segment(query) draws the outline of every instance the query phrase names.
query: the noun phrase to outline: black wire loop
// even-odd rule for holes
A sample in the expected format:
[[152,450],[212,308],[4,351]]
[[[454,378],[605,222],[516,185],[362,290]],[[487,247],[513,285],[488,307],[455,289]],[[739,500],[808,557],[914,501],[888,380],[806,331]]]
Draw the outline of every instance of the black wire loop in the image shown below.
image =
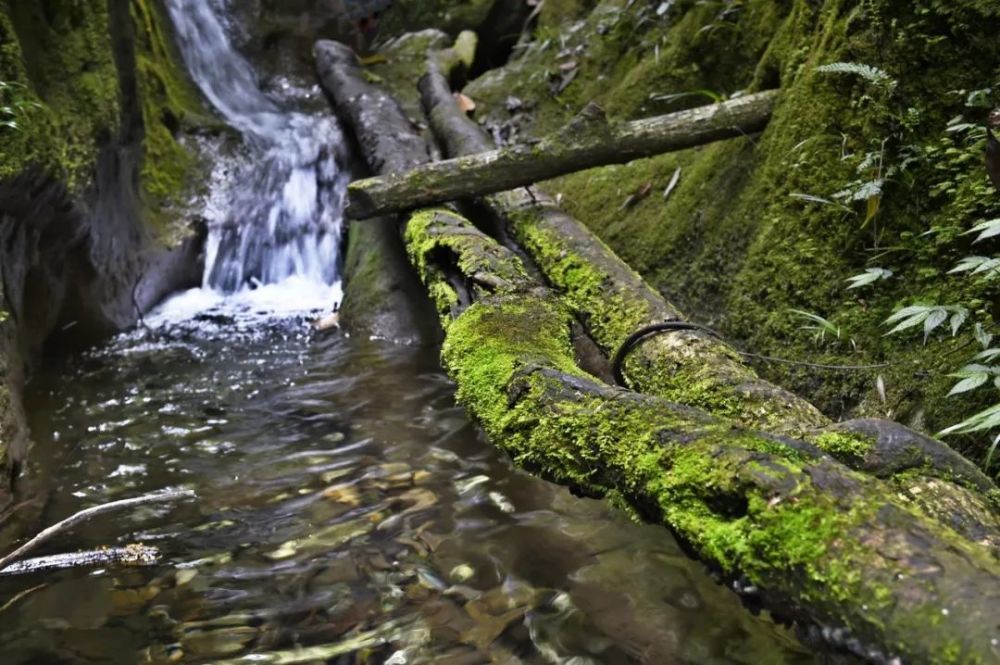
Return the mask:
[[612,370],[614,379],[617,385],[624,388],[630,388],[626,385],[623,373],[623,364],[628,355],[640,342],[649,337],[666,332],[671,332],[688,330],[703,332],[721,340],[721,336],[715,331],[703,325],[682,321],[668,321],[648,325],[638,329],[625,340],[614,355],[612,362]]

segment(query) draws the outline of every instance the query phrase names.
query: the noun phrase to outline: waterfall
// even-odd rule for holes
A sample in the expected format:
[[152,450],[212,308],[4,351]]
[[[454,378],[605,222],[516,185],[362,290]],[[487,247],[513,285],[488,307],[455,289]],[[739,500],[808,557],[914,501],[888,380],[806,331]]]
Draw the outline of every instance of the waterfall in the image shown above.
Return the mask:
[[240,132],[251,156],[232,177],[231,193],[220,219],[211,220],[207,246],[204,287],[228,293],[278,283],[294,277],[329,285],[337,281],[344,193],[348,177],[338,162],[337,152],[343,144],[342,132],[332,116],[315,116],[284,108],[263,92],[251,63],[235,49],[225,27],[221,11],[208,0],[167,0],[167,6],[176,31],[179,47],[192,79],[226,122]]

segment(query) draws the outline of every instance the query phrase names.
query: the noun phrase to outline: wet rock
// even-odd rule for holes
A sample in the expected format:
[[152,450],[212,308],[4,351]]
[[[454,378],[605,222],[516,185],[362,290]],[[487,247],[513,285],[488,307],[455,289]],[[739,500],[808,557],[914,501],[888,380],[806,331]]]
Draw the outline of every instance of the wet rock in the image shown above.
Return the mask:
[[242,626],[203,632],[197,632],[185,636],[181,641],[184,651],[198,658],[214,658],[232,655],[244,650],[259,635],[259,629],[246,626]]
[[473,568],[467,564],[461,564],[454,567],[449,574],[449,579],[456,584],[462,584],[469,581],[476,574]]

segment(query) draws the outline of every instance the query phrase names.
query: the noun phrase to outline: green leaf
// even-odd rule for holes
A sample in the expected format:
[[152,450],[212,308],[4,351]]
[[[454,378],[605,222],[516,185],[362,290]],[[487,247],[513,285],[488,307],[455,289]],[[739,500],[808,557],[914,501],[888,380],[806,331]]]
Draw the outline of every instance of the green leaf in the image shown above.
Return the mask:
[[885,335],[890,335],[923,324],[925,343],[928,336],[948,319],[949,314],[953,314],[953,326],[957,324],[959,328],[968,316],[968,310],[960,306],[940,306],[914,305],[902,309],[892,315],[882,323],[886,325],[894,323],[898,324]]
[[789,309],[790,312],[813,323],[813,325],[807,325],[801,326],[802,329],[816,331],[816,341],[825,339],[825,335],[828,333],[839,339],[841,334],[840,328],[828,320],[816,314],[801,310],[793,309]]
[[894,89],[898,83],[888,73],[883,70],[873,66],[861,63],[835,62],[817,68],[817,72],[828,73],[839,73],[856,75],[872,83],[890,90]]
[[988,450],[983,465],[983,469],[988,471],[991,467],[993,458],[998,448],[998,444],[1000,444],[1000,434],[994,438],[994,439],[992,444]]
[[849,200],[856,202],[859,201],[870,201],[881,196],[883,189],[883,181],[880,179],[871,181],[864,183],[850,194]]
[[962,235],[967,235],[975,233],[979,233],[978,237],[972,242],[976,243],[1000,235],[1000,218],[979,223],[971,229]]
[[976,339],[984,349],[987,349],[992,341],[993,335],[986,332],[982,324],[980,323],[976,323],[973,329],[973,334]]
[[916,314],[926,313],[933,308],[932,306],[920,305],[912,305],[904,308],[893,314],[884,321],[885,325],[896,322]]
[[922,323],[926,319],[930,312],[924,312],[922,313],[916,314],[909,318],[901,322],[889,331],[886,335],[891,335],[908,329],[916,326]]
[[1000,349],[994,348],[988,348],[975,356],[974,359],[979,360],[986,362],[990,362],[1000,356]]
[[985,373],[981,373],[964,379],[956,384],[947,395],[951,396],[968,392],[973,390],[985,384],[989,380],[990,375]]
[[849,290],[863,287],[874,283],[880,280],[884,280],[890,278],[894,274],[890,271],[882,268],[870,268],[861,273],[851,277],[846,280],[850,283]]
[[798,192],[794,192],[789,195],[794,198],[808,202],[833,206],[848,212],[854,213],[854,211],[849,207],[841,203],[818,196]]
[[933,309],[925,319],[923,328],[924,336],[925,343],[931,333],[948,319],[948,312],[942,309]]
[[996,404],[955,425],[949,427],[941,431],[937,436],[944,436],[957,433],[969,433],[993,429],[997,428],[1000,424],[1000,404]]
[[948,274],[956,274],[964,272],[970,272],[974,270],[984,262],[989,260],[989,257],[975,256],[962,258],[956,266],[950,270]]
[[957,335],[961,327],[966,321],[969,315],[968,310],[963,309],[956,312],[952,315],[950,323],[953,337]]

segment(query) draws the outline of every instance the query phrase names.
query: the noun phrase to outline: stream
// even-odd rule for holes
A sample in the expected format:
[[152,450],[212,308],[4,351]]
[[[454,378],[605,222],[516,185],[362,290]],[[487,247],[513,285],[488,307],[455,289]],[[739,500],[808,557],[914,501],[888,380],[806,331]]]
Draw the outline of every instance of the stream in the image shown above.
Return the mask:
[[454,386],[439,368],[438,351],[313,332],[310,324],[340,298],[338,263],[343,193],[347,181],[340,129],[329,114],[311,113],[261,90],[252,66],[229,44],[222,6],[202,0],[167,0],[186,63],[210,103],[244,139],[248,160],[214,196],[205,286],[177,296],[146,317],[145,324],[77,357],[61,359],[34,376],[25,399],[31,417],[34,484],[48,496],[41,522],[51,524],[83,507],[165,488],[188,488],[198,493],[196,502],[147,508],[90,522],[46,547],[42,554],[139,542],[160,548],[162,562],[146,568],[72,571],[0,580],[0,653],[5,663],[386,663],[390,664],[563,663],[813,663],[818,659],[787,630],[743,606],[738,598],[687,556],[664,528],[635,524],[606,502],[574,497],[567,490],[518,471],[483,436],[454,399]]

